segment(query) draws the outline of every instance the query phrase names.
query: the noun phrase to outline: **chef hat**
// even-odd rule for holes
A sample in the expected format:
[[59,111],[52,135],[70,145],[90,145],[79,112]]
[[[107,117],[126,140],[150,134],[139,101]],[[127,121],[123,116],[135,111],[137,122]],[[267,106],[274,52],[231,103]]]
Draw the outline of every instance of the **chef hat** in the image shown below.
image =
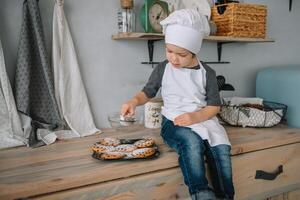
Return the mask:
[[208,22],[207,17],[203,15],[195,9],[184,9],[178,10],[170,14],[167,18],[160,22],[163,28],[163,32],[165,35],[165,43],[172,44],[186,49],[190,51],[195,54],[199,52],[201,47],[203,38],[209,35],[210,31]]

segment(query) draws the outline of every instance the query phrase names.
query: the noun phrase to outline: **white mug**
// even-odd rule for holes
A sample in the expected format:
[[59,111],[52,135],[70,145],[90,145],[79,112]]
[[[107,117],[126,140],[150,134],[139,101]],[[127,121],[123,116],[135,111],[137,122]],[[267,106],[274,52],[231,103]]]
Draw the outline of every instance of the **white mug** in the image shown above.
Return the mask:
[[159,128],[161,127],[162,117],[161,113],[161,109],[163,105],[163,102],[161,98],[155,98],[153,99],[152,99],[148,102],[145,105],[145,118],[144,123],[145,121],[145,127],[148,128]]

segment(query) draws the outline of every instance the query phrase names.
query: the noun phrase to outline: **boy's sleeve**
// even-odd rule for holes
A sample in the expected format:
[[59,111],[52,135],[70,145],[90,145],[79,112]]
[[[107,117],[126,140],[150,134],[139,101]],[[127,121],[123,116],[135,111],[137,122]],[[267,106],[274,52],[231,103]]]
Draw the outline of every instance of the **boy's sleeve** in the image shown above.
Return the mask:
[[148,80],[148,81],[142,90],[146,95],[148,98],[152,98],[156,96],[156,94],[160,88],[162,83],[162,79],[166,65],[168,62],[165,60],[157,65],[152,72]]
[[210,106],[219,106],[221,105],[221,101],[219,92],[217,82],[216,75],[215,71],[206,65],[205,70],[206,68],[206,97],[207,105]]

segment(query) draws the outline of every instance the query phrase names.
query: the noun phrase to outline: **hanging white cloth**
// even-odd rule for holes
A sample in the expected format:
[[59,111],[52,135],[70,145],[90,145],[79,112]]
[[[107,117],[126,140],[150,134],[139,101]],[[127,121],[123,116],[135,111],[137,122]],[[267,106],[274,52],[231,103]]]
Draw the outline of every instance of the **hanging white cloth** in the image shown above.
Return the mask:
[[78,137],[90,135],[101,131],[95,126],[88,100],[81,76],[78,63],[77,58],[68,24],[64,14],[63,5],[63,0],[57,0],[55,3],[53,15],[53,30],[52,53],[52,63],[54,75],[54,80],[55,94],[61,116],[63,117],[72,132],[63,131],[57,132],[58,138],[74,137]]
[[18,115],[14,98],[10,83],[8,79],[6,70],[4,56],[1,41],[0,42],[0,148],[5,148],[24,145],[26,144],[26,139],[21,127],[21,123]]
[[64,118],[71,130],[79,136],[85,136],[93,134],[100,131],[95,126],[91,111],[90,110],[89,104],[80,73],[77,58],[68,24],[64,14],[63,5],[63,0],[57,0],[54,7],[53,20],[52,63],[54,72],[54,77],[55,93],[61,115]]
[[185,8],[194,9],[195,9],[199,12],[206,16],[209,20],[211,16],[211,8],[209,3],[208,0],[181,0],[183,1],[179,1],[184,5],[181,5],[181,8],[187,9]]
[[88,100],[80,74],[79,67],[73,42],[67,21],[64,13],[62,0],[59,0],[55,3],[53,15],[53,30],[52,53],[52,62],[54,74],[54,83],[56,99],[59,106],[60,113],[73,132],[78,136],[85,136],[93,134],[100,131],[100,130],[96,128],[90,108]]

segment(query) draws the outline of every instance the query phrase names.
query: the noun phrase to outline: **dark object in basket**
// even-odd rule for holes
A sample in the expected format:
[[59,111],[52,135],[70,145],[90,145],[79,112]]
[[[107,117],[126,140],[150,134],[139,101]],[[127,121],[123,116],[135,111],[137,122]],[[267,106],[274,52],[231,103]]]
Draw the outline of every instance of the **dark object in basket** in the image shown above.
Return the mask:
[[233,86],[230,84],[226,83],[225,77],[221,75],[219,75],[215,78],[217,79],[218,90],[221,91],[233,91],[235,90]]
[[[119,145],[115,146],[107,146],[100,144],[100,142],[95,143],[92,148],[93,153],[92,157],[99,160],[106,160],[104,161],[113,160],[131,160],[150,159],[158,157],[160,153],[157,146],[151,138],[141,138],[139,139],[119,139]],[[98,146],[102,145],[102,147],[107,147],[108,151],[103,151],[100,152],[93,148],[95,145],[99,145]],[[135,148],[132,149],[133,145]],[[126,149],[127,147],[128,151]]]
[[221,110],[219,114],[222,120],[230,125],[234,126],[251,127],[271,127],[278,124],[283,120],[287,110],[287,106],[283,104],[279,103],[271,102],[267,101],[263,101],[263,105],[251,104],[245,104],[240,106],[224,105],[221,106]]
[[264,105],[258,104],[252,104],[249,103],[241,105],[242,107],[249,108],[255,108],[260,110],[264,110],[265,109]]
[[[230,3],[239,3],[239,1],[231,0],[219,0],[216,4],[216,5],[220,5]],[[216,9],[218,9],[218,13],[221,14],[223,14],[224,13],[226,9],[226,5],[222,6],[220,6]]]

